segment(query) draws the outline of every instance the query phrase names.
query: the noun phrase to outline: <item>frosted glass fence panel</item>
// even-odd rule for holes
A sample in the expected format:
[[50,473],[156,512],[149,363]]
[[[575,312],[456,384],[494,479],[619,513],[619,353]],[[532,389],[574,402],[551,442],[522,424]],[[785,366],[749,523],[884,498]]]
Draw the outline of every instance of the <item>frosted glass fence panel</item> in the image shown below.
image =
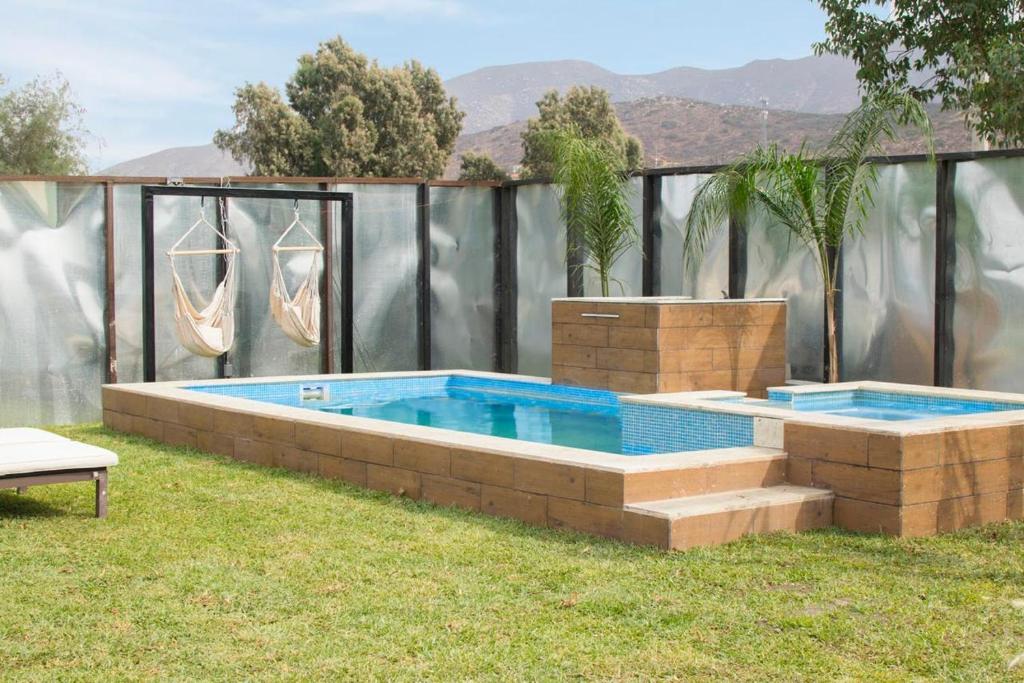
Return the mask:
[[[637,242],[621,255],[611,269],[609,283],[609,296],[642,296],[643,290],[642,213],[643,209],[642,180],[639,176],[629,180],[631,191],[630,204],[634,219]],[[601,296],[600,278],[592,268],[586,268],[584,279],[584,295],[589,296]]]
[[[202,202],[199,197],[156,196],[154,200],[154,230],[156,362],[157,381],[216,378],[216,360],[193,355],[181,346],[176,336],[170,265],[166,252],[197,220]],[[141,198],[139,185],[115,185],[115,252],[118,380],[122,382],[141,381],[142,313]],[[195,305],[200,308],[208,303],[217,285],[216,256],[182,256],[176,259],[177,270]],[[179,248],[188,249],[214,248],[217,242],[215,234],[207,228],[199,228]],[[216,200],[208,199],[204,208],[206,219],[216,225]]]
[[518,369],[521,374],[551,376],[551,299],[566,296],[566,231],[560,216],[559,204],[553,188],[545,185],[526,185],[518,188],[516,193],[518,286],[517,314]]
[[709,176],[705,175],[688,175],[684,176],[662,176],[661,181],[661,210],[660,217],[662,237],[660,259],[661,295],[686,295],[706,299],[726,298],[728,291],[728,232],[727,221],[723,221],[720,228],[708,246],[701,260],[693,264],[684,263],[683,249],[685,234],[685,224],[697,188]]
[[878,380],[925,384],[933,382],[935,285],[935,167],[930,162],[880,166],[878,170],[878,188],[875,194],[875,204],[864,226],[864,234],[846,239],[843,255],[842,293],[843,317],[841,370],[843,380]]
[[[318,373],[320,366],[320,347],[302,347],[287,337],[270,314],[269,295],[272,278],[272,246],[294,219],[294,202],[286,199],[259,199],[241,198],[228,200],[229,234],[242,251],[237,266],[238,301],[236,308],[236,343],[227,355],[235,376],[244,377]],[[280,262],[291,296],[307,275],[312,261],[316,258],[322,274],[322,258],[311,252],[281,252]],[[301,221],[321,241],[320,202],[303,200],[299,205]],[[313,242],[297,225],[283,243],[290,246],[308,245]],[[249,188],[263,187],[271,189],[318,190],[318,185],[275,184],[245,186]]]
[[[415,369],[417,365],[417,280],[418,254],[416,236],[416,207],[417,189],[415,185],[389,185],[343,184],[336,187],[336,191],[353,192],[354,232],[354,254],[353,291],[354,307],[353,353],[354,371],[360,372]],[[336,244],[340,244],[340,220],[335,220]]]
[[104,265],[104,203],[102,186],[32,182],[0,182],[0,270],[3,274],[3,285],[0,289],[0,427],[96,420],[100,415],[100,386],[104,376],[105,352],[103,315],[105,282]]
[[956,248],[954,330],[954,385],[989,390],[1024,391],[1024,291],[1024,158],[1011,158],[957,163],[955,180],[956,220]]
[[454,369],[465,368],[488,371],[494,369],[495,353],[494,254],[496,234],[494,216],[494,189],[472,187],[433,187],[430,191],[430,214],[431,262],[430,285],[431,319],[431,364],[434,369]]
[[745,289],[745,297],[783,297],[787,299],[787,361],[792,379],[805,380],[821,380],[823,376],[824,320],[823,288],[815,259],[802,242],[791,240],[789,231],[782,226],[771,224],[763,215],[754,215],[749,222],[747,240],[747,277]]

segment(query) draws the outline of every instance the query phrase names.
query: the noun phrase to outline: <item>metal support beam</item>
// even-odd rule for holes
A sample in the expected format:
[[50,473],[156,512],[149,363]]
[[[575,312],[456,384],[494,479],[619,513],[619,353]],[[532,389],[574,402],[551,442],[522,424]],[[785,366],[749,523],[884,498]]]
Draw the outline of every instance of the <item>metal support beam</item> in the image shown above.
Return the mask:
[[[333,275],[334,251],[333,208],[330,202],[321,200],[319,208],[320,214],[321,241],[324,247],[322,255],[322,273],[320,289],[323,311],[320,334],[321,340],[320,372],[324,374],[333,374],[335,370],[334,345],[334,326]],[[319,191],[329,191],[330,187],[329,183],[319,183]]]
[[104,258],[105,280],[104,323],[104,336],[106,351],[106,362],[104,374],[104,383],[117,383],[116,312],[115,219],[114,188],[113,183],[107,182],[104,186],[104,231],[105,247]]
[[235,187],[142,185],[141,189],[142,241],[143,340],[142,347],[143,381],[151,382],[156,380],[155,320],[155,259],[154,210],[155,198],[160,195],[223,198],[252,198],[327,201],[342,202],[343,277],[344,297],[342,304],[343,339],[347,342],[343,351],[342,372],[352,372],[352,290],[351,286],[352,268],[352,192],[329,192],[317,190],[293,190]]
[[431,251],[430,234],[430,188],[426,182],[417,185],[416,233],[418,252],[417,281],[417,308],[418,366],[420,370],[429,370],[431,366],[431,327],[430,282]]
[[[230,239],[229,230],[229,211],[226,198],[218,198],[216,202],[215,213],[216,224],[223,234]],[[230,350],[216,358],[216,376],[221,379],[235,375],[234,366],[229,360]],[[214,288],[225,279],[227,269],[227,254],[217,254],[216,259]],[[228,244],[219,235],[216,240],[218,249],[228,249]],[[244,322],[236,319],[236,329],[244,329]]]
[[730,212],[728,226],[728,298],[733,299],[744,298],[747,275],[747,226],[745,217]]
[[351,199],[342,202],[341,217],[341,243],[340,247],[341,267],[341,283],[342,297],[340,309],[340,324],[342,333],[340,363],[342,373],[352,373],[354,369],[354,289],[353,281],[354,261],[354,239],[353,206]]
[[936,237],[934,355],[933,381],[936,386],[953,386],[953,376],[955,352],[954,337],[955,284],[956,258],[956,221],[955,186],[956,162],[952,160],[938,161],[936,172]]
[[495,205],[496,232],[495,253],[495,315],[497,351],[496,368],[499,372],[516,373],[518,368],[517,337],[517,304],[518,290],[516,186],[508,186],[494,189]]
[[661,278],[660,265],[662,232],[660,219],[661,213],[661,197],[662,177],[658,175],[645,175],[642,179],[643,186],[642,235],[643,266],[642,275],[642,296],[658,296],[661,292]]

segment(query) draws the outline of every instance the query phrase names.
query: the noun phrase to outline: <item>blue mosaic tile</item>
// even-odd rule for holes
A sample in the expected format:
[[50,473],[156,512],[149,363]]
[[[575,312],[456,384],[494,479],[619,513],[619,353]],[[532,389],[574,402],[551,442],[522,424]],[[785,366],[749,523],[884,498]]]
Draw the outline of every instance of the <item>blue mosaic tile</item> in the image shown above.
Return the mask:
[[630,454],[683,451],[749,446],[753,444],[753,417],[729,413],[630,403],[624,403],[621,408],[623,453]]
[[[504,379],[456,375],[439,375],[307,382],[278,382],[195,386],[191,390],[349,415],[360,406],[371,406],[406,401],[410,404],[401,408],[402,413],[415,413],[422,399],[448,398],[491,403],[508,401],[521,434],[534,435],[516,437],[549,443],[556,420],[554,412],[549,423],[530,406],[555,411],[607,416],[621,433],[615,440],[614,452],[638,455],[751,445],[753,441],[753,421],[752,417],[717,412],[628,403],[621,405],[618,394],[605,390]],[[301,400],[302,387],[323,387],[327,394],[326,400]],[[481,425],[465,424],[459,429],[479,432]]]

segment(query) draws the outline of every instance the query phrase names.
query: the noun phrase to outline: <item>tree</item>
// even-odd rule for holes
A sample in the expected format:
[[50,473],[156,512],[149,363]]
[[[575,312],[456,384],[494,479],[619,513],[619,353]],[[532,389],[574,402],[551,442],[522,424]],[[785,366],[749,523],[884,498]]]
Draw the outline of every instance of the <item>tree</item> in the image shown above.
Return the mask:
[[810,250],[817,264],[825,292],[830,383],[839,381],[839,363],[836,339],[835,305],[837,261],[845,237],[862,232],[877,186],[876,167],[865,162],[868,156],[881,153],[883,141],[896,138],[899,125],[912,124],[924,133],[930,153],[933,148],[931,125],[923,105],[910,95],[887,92],[867,99],[851,113],[829,143],[822,158],[810,157],[803,146],[797,153],[784,153],[775,146],[759,147],[734,164],[711,176],[699,187],[687,218],[684,252],[689,262],[699,259],[710,239],[730,213],[743,216],[753,209],[762,210]]
[[[858,78],[870,94],[896,89],[910,94],[924,104],[940,97],[944,109],[963,110],[966,122],[981,137],[993,144],[1024,145],[1024,100],[1021,96],[1021,84],[1024,80],[1024,5],[1018,0],[973,0],[969,2],[951,2],[947,0],[900,0],[892,3],[889,16],[881,16],[876,7],[890,6],[890,0],[818,0],[829,16],[826,26],[827,38],[814,46],[817,53],[831,53],[851,57],[858,65]],[[923,82],[912,82],[916,74]]]
[[643,162],[642,146],[638,140],[625,132],[610,101],[608,92],[595,86],[586,87],[572,86],[562,98],[556,90],[549,90],[537,103],[539,116],[528,120],[526,129],[522,134],[524,155],[521,162],[526,176],[541,178],[551,178],[554,172],[552,150],[548,142],[550,132],[574,128],[582,137],[602,140],[607,148],[618,156],[622,166],[630,170],[640,169]]
[[[20,89],[11,91],[0,97],[0,174],[51,175],[70,175],[87,173],[87,167],[84,155],[85,139],[89,132],[83,126],[83,109],[73,99],[69,83],[58,74],[50,78],[37,78]],[[7,82],[0,75],[0,87]]]
[[596,272],[600,280],[602,296],[609,296],[610,271],[615,262],[630,248],[639,244],[640,238],[630,200],[634,191],[628,180],[628,172],[621,152],[603,139],[583,136],[576,128],[550,131],[543,143],[553,167],[553,176],[571,243],[575,243],[587,256],[583,266]]
[[461,156],[461,164],[459,180],[476,181],[483,181],[487,180],[504,181],[509,179],[508,174],[486,153],[467,152]]
[[319,45],[316,53],[299,57],[297,70],[285,86],[287,102],[277,90],[264,83],[244,85],[237,90],[233,108],[237,125],[231,130],[217,130],[213,141],[240,162],[249,162],[255,175],[402,177],[439,177],[443,172],[459,134],[464,114],[458,110],[454,98],[448,98],[437,72],[412,61],[395,68],[383,68],[336,37]]

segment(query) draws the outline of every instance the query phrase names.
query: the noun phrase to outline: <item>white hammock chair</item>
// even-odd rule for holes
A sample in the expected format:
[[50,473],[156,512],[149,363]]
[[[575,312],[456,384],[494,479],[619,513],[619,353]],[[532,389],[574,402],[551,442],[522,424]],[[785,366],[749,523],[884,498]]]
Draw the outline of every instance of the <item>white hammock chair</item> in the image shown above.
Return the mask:
[[[273,246],[272,251],[273,273],[269,299],[272,316],[286,335],[298,345],[306,347],[317,346],[320,341],[320,328],[319,257],[324,248],[319,241],[301,220],[296,202],[293,220]],[[314,252],[309,270],[293,296],[289,296],[279,257],[280,252]],[[282,246],[282,242],[297,225],[312,240],[313,244],[301,246]]]
[[[172,275],[172,287],[175,309],[176,333],[181,344],[193,354],[206,357],[217,357],[227,352],[234,342],[235,260],[240,250],[223,232],[207,221],[204,211],[201,207],[199,218],[171,248],[168,252]],[[210,302],[201,311],[194,306],[177,271],[175,261],[175,256],[219,255],[226,257],[226,270],[224,278],[218,285]],[[225,248],[186,250],[180,250],[180,246],[189,235],[200,226],[205,226],[215,233],[223,242]]]

